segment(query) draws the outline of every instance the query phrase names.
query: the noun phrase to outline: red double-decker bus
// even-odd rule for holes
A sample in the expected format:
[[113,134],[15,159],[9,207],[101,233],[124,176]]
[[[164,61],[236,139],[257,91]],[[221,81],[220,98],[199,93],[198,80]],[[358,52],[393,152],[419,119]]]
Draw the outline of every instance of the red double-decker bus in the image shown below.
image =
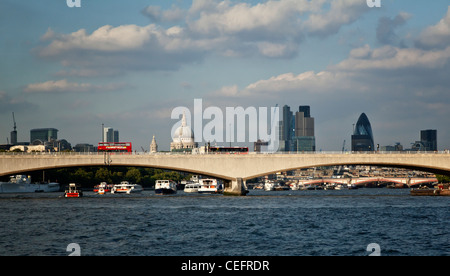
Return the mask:
[[131,153],[132,151],[132,143],[130,142],[101,142],[99,143],[98,144],[98,152],[112,152],[127,153]]

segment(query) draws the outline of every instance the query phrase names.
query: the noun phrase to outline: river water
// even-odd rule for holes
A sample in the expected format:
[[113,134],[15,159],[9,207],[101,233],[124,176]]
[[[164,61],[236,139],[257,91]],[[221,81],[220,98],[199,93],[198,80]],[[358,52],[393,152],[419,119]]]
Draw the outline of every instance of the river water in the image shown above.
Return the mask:
[[88,191],[83,198],[67,199],[62,197],[62,193],[38,194],[0,194],[0,255],[39,255],[66,256],[70,254],[67,250],[68,245],[74,243],[79,246],[78,254],[102,256],[142,255],[155,256],[270,256],[339,255],[366,256],[371,253],[366,250],[369,244],[378,244],[380,255],[429,255],[433,256],[450,255],[450,197],[410,197],[408,189],[365,189],[356,190],[267,192],[252,190],[247,197],[227,197],[219,195],[187,194],[181,191],[171,196],[156,196],[153,191],[145,191],[140,194],[124,195],[98,195]]

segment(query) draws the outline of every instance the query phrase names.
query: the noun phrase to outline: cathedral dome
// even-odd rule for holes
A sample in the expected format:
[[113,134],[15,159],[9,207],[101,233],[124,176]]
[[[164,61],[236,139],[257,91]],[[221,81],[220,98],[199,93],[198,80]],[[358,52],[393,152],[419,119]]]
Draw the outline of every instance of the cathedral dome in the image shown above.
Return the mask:
[[177,128],[174,132],[172,137],[173,141],[171,144],[171,151],[175,150],[192,149],[197,147],[197,143],[195,143],[194,134],[193,130],[188,126],[187,125],[186,120],[186,116],[187,115],[183,114],[181,126]]
[[186,123],[186,119],[185,114],[183,114],[182,121],[182,125],[176,129],[173,135],[173,142],[180,143],[180,142],[184,143],[189,142],[193,142],[194,140],[194,135],[192,130]]

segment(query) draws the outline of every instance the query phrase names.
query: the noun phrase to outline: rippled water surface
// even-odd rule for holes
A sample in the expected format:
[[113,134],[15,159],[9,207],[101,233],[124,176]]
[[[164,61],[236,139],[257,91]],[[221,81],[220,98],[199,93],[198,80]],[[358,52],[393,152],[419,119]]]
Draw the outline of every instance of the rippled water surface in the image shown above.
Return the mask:
[[172,196],[156,196],[152,190],[134,195],[97,195],[88,191],[83,198],[65,199],[60,193],[44,194],[26,194],[0,195],[0,255],[68,255],[66,248],[72,242],[80,245],[81,255],[158,255],[171,256],[188,255],[265,256],[285,255],[289,256],[304,255],[352,255],[363,256],[371,254],[365,250],[370,243],[378,243],[382,255],[450,255],[450,197],[411,197],[408,190],[396,190],[383,188],[336,191],[292,191],[276,192],[252,191],[248,197],[226,197],[218,195],[200,195],[181,192]]

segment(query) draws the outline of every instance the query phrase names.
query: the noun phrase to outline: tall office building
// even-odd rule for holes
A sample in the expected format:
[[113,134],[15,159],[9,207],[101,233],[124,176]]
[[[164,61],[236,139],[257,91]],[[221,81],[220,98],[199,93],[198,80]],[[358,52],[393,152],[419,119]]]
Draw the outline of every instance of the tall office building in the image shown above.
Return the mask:
[[298,152],[311,151],[315,151],[315,141],[314,118],[311,117],[310,110],[310,106],[299,106],[299,112],[296,112],[295,115],[291,111],[289,106],[285,105],[283,108],[283,119],[280,123],[280,151],[289,151]]
[[118,143],[120,141],[119,138],[119,132],[118,130],[114,130],[113,133],[113,142]]
[[422,130],[421,133],[421,141],[423,145],[426,148],[423,150],[430,151],[437,151],[437,130]]
[[352,151],[374,151],[374,142],[372,129],[368,118],[366,114],[362,113],[359,118],[355,127],[354,132],[352,136]]
[[113,128],[109,127],[104,127],[103,131],[104,133],[103,138],[103,142],[114,142],[114,133]]
[[30,130],[30,143],[33,144],[34,142],[43,143],[58,139],[57,135],[58,131],[57,129],[51,128],[44,128],[40,129],[34,129]]
[[289,106],[285,105],[282,110],[282,121],[280,121],[279,126],[279,140],[280,144],[279,147],[279,151],[290,151],[291,149],[291,143],[293,135],[294,130],[293,127],[293,122],[294,118]]
[[308,152],[315,151],[315,123],[314,118],[311,117],[310,110],[310,106],[299,106],[299,112],[296,112],[295,117],[295,135],[293,138],[293,151],[302,152]]

